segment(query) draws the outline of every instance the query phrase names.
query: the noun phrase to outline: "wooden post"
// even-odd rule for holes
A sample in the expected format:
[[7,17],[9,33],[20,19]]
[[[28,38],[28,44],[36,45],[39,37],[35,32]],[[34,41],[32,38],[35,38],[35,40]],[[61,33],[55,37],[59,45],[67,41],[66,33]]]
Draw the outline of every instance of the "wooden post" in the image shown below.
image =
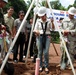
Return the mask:
[[53,42],[51,40],[51,42],[53,46],[57,56],[58,56],[58,53],[55,46]]

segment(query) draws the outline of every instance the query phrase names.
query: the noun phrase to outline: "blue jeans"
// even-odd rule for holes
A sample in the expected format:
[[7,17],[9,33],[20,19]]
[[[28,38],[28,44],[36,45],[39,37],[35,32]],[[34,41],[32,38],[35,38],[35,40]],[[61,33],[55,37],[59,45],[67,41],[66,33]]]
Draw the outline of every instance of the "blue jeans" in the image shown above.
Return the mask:
[[44,67],[48,68],[49,58],[49,53],[50,41],[51,40],[50,36],[46,36],[46,41],[45,48],[41,48],[43,47],[42,44],[43,46],[42,41],[43,37],[42,36],[38,36],[40,37],[37,37],[36,41],[37,40],[38,53],[38,57],[40,58],[40,67],[43,67],[43,63],[42,59],[43,61],[42,57],[44,54]]

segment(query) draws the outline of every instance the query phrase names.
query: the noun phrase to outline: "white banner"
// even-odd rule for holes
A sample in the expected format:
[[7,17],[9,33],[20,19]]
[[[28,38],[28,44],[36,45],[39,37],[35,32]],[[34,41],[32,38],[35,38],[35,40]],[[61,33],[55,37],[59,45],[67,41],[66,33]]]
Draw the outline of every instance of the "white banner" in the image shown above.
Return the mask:
[[[68,12],[67,11],[59,10],[52,9],[53,12],[55,17],[56,17],[57,21],[58,20],[61,18],[69,17],[68,16]],[[48,18],[52,18],[52,15],[50,9],[47,8],[47,16]],[[75,17],[76,19],[76,14]]]
[[[64,18],[68,17],[68,11],[58,10],[52,9],[53,12],[56,19],[59,26],[61,25],[59,21],[60,18]],[[47,8],[47,16],[49,19],[53,18],[51,12],[49,8]],[[56,28],[57,28],[54,22],[55,28],[56,32],[58,30]],[[76,18],[76,14],[74,17]]]

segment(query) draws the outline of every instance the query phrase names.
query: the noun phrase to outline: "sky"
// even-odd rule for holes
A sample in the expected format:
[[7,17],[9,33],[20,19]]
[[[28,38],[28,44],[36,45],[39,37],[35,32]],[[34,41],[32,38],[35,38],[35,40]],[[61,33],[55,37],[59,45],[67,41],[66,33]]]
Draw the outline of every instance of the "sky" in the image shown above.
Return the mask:
[[[66,8],[70,5],[72,5],[73,4],[75,0],[64,0],[66,1],[62,0],[59,0],[63,7],[64,6]],[[51,1],[57,1],[55,0],[48,0]],[[27,1],[29,0],[25,0],[23,1]],[[39,0],[42,1],[44,0]]]
[[65,0],[60,0],[60,2],[63,6],[68,7],[70,5],[74,4],[74,1],[76,0],[67,0],[63,1]]

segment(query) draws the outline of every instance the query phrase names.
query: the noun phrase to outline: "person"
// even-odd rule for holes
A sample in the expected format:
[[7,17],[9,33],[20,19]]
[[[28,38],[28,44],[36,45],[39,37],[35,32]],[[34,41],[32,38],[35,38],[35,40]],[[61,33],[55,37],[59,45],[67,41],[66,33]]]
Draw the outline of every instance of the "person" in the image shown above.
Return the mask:
[[4,57],[4,52],[5,48],[4,41],[4,37],[6,37],[6,28],[0,21],[0,48],[1,56],[0,57],[3,61]]
[[50,36],[50,29],[54,30],[54,26],[53,21],[51,23],[50,19],[47,19],[46,12],[46,7],[40,7],[37,14],[38,14],[39,18],[40,19],[37,19],[34,30],[36,36],[38,51],[38,56],[40,59],[40,67],[39,71],[42,72],[43,70],[43,60],[42,57],[44,53],[44,62],[45,72],[48,73],[49,73],[48,64],[49,66],[49,49],[51,37]]
[[1,0],[0,1],[0,8],[3,8],[8,2],[9,1]]
[[13,36],[13,30],[14,22],[14,18],[12,16],[14,12],[14,8],[11,6],[7,9],[7,13],[5,14],[4,15],[4,20],[6,25],[8,26],[9,30],[10,36],[13,37],[12,34]]
[[4,48],[3,44],[3,40],[2,33],[3,27],[2,27],[4,24],[4,19],[3,14],[0,6],[0,50],[1,54],[0,58],[3,59],[3,46]]
[[59,29],[61,26],[62,22],[64,18],[61,17],[59,20]]
[[[20,32],[20,33],[17,39],[15,44],[15,48],[13,58],[14,62],[17,63],[18,61],[17,57],[18,53],[18,49],[20,45],[20,47],[19,60],[21,62],[25,62],[23,59],[23,49],[25,41],[26,30],[26,26],[27,22],[25,21],[24,25],[21,31]],[[18,14],[19,18],[14,21],[14,26],[15,34],[16,34],[24,18],[25,14],[23,10],[21,10],[21,12],[20,10]]]
[[[29,21],[29,25],[28,23],[27,25],[26,29],[27,27],[27,32],[25,45],[24,56],[25,57],[27,53],[27,50],[29,41],[31,30],[33,21],[33,17],[31,17]],[[33,58],[33,46],[35,38],[33,33],[33,35],[31,40],[30,49],[30,57]]]
[[[76,12],[76,8],[72,7],[68,10],[68,12],[69,14],[67,18],[64,18],[62,22],[61,29],[60,29],[62,33],[63,38],[65,42],[65,44],[70,55],[70,57],[73,63],[74,61],[74,56],[76,53],[76,18],[75,20],[74,16]],[[60,68],[64,70],[64,68],[65,70],[67,65],[69,70],[70,69],[72,68],[69,66],[69,61],[67,57],[67,54],[66,54],[63,42],[61,42],[61,44],[60,48],[62,52],[62,54],[60,64]]]
[[[12,16],[14,12],[14,8],[11,6],[7,9],[7,13],[5,14],[4,15],[4,19],[5,23],[8,33],[8,37],[10,42],[8,43],[7,44],[8,49],[9,48],[11,43],[14,36],[13,33],[14,33],[13,29],[14,25],[14,18]],[[6,53],[7,55],[7,50]]]

